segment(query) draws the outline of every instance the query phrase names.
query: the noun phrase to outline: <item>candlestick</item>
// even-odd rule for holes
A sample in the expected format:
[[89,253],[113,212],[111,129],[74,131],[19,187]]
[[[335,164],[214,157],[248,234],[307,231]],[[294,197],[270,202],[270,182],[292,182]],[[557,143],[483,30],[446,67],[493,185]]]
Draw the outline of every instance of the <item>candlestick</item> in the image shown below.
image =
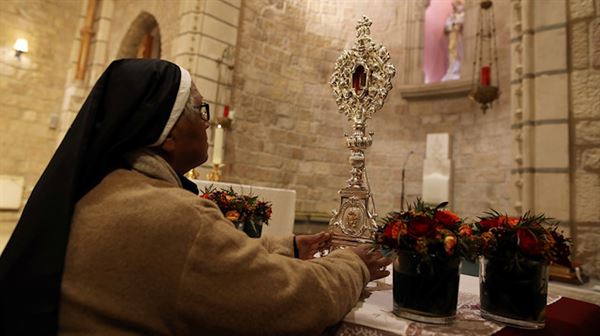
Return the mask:
[[212,161],[213,165],[221,165],[223,162],[224,140],[224,128],[219,124],[215,127],[214,131],[213,154]]
[[185,173],[184,176],[189,179],[194,180],[198,178],[198,175],[194,168],[192,168],[192,169]]
[[213,181],[217,182],[220,181],[221,173],[221,166],[217,164],[213,165],[212,171],[207,174],[207,178],[209,181]]

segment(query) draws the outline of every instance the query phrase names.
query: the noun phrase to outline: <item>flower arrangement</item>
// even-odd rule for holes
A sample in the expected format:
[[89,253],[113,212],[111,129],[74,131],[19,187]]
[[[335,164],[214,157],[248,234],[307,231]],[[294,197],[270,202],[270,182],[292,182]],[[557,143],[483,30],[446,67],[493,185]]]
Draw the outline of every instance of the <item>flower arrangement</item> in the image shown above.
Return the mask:
[[470,259],[474,259],[476,250],[475,246],[476,242],[472,237],[472,229],[470,225],[464,224],[460,217],[454,213],[445,209],[447,202],[441,203],[435,207],[428,206],[422,200],[418,199],[415,203],[409,206],[407,211],[399,212],[391,212],[384,218],[384,225],[377,231],[376,240],[388,254],[403,251],[413,252],[420,255],[422,259],[426,260],[433,256],[440,258],[447,258],[455,256],[461,256]]
[[513,261],[511,265],[518,267],[525,261],[538,261],[546,264],[555,263],[571,268],[570,253],[570,241],[561,233],[557,231],[557,225],[543,215],[534,215],[528,212],[519,217],[513,217],[502,214],[492,209],[476,222],[474,228],[474,236],[480,240],[479,247],[479,253],[485,257],[494,257]]
[[458,215],[446,209],[447,201],[433,207],[419,199],[405,211],[388,213],[384,220],[384,224],[376,233],[376,241],[382,248],[385,254],[394,255],[393,280],[394,313],[399,316],[429,323],[448,323],[455,318],[458,297],[459,281],[460,257],[474,258],[475,248],[469,246],[476,241],[471,239],[472,229]]
[[225,217],[231,221],[237,228],[248,232],[251,227],[254,232],[259,231],[258,228],[264,224],[268,225],[272,212],[272,207],[270,202],[258,200],[258,196],[248,195],[241,195],[235,192],[231,187],[228,189],[215,189],[212,185],[205,188],[200,196],[201,197],[215,202]]

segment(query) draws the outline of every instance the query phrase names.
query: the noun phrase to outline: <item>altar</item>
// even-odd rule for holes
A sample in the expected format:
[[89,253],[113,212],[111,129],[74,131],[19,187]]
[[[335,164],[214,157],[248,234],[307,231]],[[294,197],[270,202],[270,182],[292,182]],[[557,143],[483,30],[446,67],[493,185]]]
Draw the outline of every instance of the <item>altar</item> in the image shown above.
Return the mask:
[[391,275],[384,279],[370,283],[367,287],[367,297],[360,301],[345,317],[342,322],[328,331],[327,335],[344,336],[362,335],[383,336],[416,335],[422,336],[431,335],[453,335],[460,336],[471,335],[475,336],[488,335],[502,336],[525,335],[595,335],[600,328],[600,306],[556,295],[550,292],[548,296],[548,305],[546,309],[546,327],[541,330],[527,330],[508,327],[502,324],[483,319],[479,314],[479,277],[461,274],[456,320],[452,324],[442,325],[426,324],[412,321],[398,317],[393,314],[392,281]]
[[211,185],[215,188],[222,188],[227,189],[231,187],[236,192],[240,194],[250,194],[258,196],[260,200],[269,201],[272,205],[272,214],[268,225],[263,226],[262,235],[280,236],[293,234],[293,230],[295,214],[296,190],[264,187],[222,182],[217,182],[202,180],[193,180],[199,188],[200,192]]

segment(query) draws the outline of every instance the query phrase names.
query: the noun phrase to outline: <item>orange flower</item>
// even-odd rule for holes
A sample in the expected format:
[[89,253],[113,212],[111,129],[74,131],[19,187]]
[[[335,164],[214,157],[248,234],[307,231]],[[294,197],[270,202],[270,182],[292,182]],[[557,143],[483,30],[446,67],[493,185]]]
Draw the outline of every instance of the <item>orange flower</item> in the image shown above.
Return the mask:
[[211,199],[210,198],[209,194],[203,194],[202,193],[201,198],[207,199]]
[[512,217],[503,215],[498,217],[498,222],[502,224],[505,224],[511,227],[515,227],[520,221],[520,218],[516,217]]
[[464,237],[467,236],[471,236],[472,234],[472,229],[469,225],[465,224],[463,224],[459,229],[459,235]]
[[448,255],[452,255],[455,247],[457,243],[457,241],[456,237],[452,235],[449,235],[444,238],[444,248],[446,252]]
[[488,246],[489,243],[493,238],[494,237],[492,233],[488,231],[481,234],[481,237],[483,241],[483,245],[486,246]]
[[233,222],[239,219],[240,215],[238,211],[234,210],[233,210],[226,212],[226,218],[231,221]]

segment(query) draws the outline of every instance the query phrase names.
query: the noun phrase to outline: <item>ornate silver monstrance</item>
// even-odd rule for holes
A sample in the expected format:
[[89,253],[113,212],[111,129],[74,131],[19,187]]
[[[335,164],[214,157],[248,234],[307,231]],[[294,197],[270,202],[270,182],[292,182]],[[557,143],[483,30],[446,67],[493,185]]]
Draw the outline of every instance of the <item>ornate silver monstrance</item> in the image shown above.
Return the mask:
[[[335,70],[331,77],[330,83],[340,113],[344,113],[352,124],[352,135],[345,134],[347,146],[350,150],[349,161],[352,167],[351,176],[347,181],[347,186],[340,190],[341,201],[339,210],[334,210],[334,215],[329,224],[329,228],[332,233],[332,249],[360,244],[373,241],[373,235],[377,228],[375,208],[366,173],[365,160],[365,150],[372,145],[373,132],[366,133],[366,121],[378,110],[383,106],[385,98],[392,87],[391,80],[395,74],[395,67],[388,62],[390,58],[389,53],[386,48],[371,41],[370,33],[371,20],[363,15],[356,26],[357,38],[351,50],[344,50],[336,62]],[[372,210],[368,203],[373,204]]]

